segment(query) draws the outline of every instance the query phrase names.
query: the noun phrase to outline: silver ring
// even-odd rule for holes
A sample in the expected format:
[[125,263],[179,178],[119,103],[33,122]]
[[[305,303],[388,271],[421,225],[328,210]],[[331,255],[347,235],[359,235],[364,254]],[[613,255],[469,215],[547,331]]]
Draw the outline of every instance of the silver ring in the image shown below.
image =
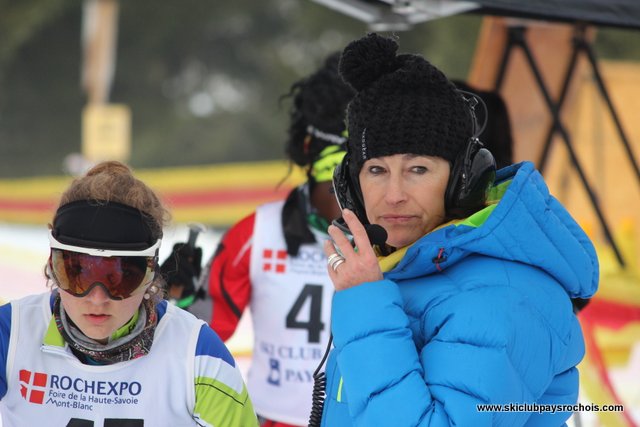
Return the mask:
[[327,259],[327,263],[328,265],[332,265],[332,264],[336,258],[340,258],[341,256],[337,253],[332,253]]
[[337,272],[338,267],[343,263],[345,262],[345,258],[341,257],[331,264],[332,269],[336,272]]
[[336,270],[338,265],[343,264],[341,263],[345,262],[345,258],[342,256],[338,254],[334,254],[335,256],[330,257],[329,265],[335,272]]

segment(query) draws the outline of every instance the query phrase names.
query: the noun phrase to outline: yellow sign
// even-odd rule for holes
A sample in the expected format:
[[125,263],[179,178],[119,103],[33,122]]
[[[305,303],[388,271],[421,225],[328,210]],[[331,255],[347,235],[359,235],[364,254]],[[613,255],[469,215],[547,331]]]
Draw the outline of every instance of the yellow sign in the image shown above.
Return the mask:
[[107,104],[105,105],[87,105],[83,112],[82,145],[82,152],[86,159],[93,162],[108,160],[116,160],[128,163],[131,151],[131,112],[127,105],[119,104]]

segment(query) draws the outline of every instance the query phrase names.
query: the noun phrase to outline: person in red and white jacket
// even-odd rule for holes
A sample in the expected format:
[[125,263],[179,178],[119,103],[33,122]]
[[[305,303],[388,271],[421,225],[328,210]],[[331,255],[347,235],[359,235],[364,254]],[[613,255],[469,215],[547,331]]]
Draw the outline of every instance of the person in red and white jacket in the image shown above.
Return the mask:
[[326,230],[331,221],[341,216],[331,184],[334,168],[344,158],[345,126],[344,113],[354,91],[339,78],[337,54],[328,57],[321,68],[292,86],[289,95],[292,99],[286,153],[291,162],[306,168],[308,179],[304,184],[292,190],[286,199],[263,205],[229,229],[204,271],[209,293],[213,300],[212,327],[225,341],[233,334],[245,309],[250,308],[255,339],[252,360],[247,382],[251,397],[263,427],[307,426],[311,407],[314,371],[322,359],[330,334],[330,307],[333,289],[326,270],[326,259],[321,246],[328,237]]

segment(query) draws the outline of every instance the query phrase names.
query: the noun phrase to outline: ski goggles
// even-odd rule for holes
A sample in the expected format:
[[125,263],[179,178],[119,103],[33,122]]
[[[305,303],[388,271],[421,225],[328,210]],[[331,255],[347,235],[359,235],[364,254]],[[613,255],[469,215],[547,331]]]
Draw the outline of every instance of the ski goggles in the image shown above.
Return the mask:
[[88,248],[60,243],[50,231],[49,236],[51,252],[50,259],[50,268],[59,288],[77,297],[83,297],[90,293],[94,287],[99,286],[103,288],[111,299],[122,300],[145,291],[148,285],[154,280],[157,260],[157,255],[161,242],[160,238],[151,247],[141,250],[119,250]]

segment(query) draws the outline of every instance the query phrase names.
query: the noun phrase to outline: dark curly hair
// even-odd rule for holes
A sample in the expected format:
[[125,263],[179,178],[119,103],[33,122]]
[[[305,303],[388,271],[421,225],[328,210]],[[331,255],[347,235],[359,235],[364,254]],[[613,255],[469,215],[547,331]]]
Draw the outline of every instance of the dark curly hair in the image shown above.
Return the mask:
[[[294,163],[303,167],[311,164],[325,147],[332,143],[326,139],[322,138],[319,134],[325,134],[338,136],[342,135],[345,129],[345,112],[348,103],[354,95],[353,89],[343,81],[338,72],[338,65],[340,57],[340,52],[335,52],[327,57],[322,67],[309,76],[298,81],[292,85],[288,94],[284,98],[292,97],[292,105],[289,112],[290,116],[290,122],[285,150],[287,157]],[[310,126],[316,131],[310,133]]]

